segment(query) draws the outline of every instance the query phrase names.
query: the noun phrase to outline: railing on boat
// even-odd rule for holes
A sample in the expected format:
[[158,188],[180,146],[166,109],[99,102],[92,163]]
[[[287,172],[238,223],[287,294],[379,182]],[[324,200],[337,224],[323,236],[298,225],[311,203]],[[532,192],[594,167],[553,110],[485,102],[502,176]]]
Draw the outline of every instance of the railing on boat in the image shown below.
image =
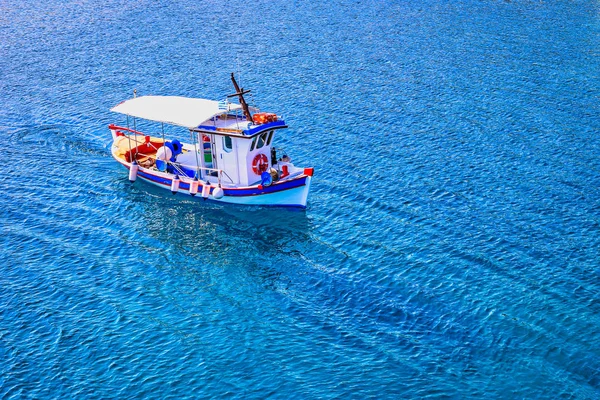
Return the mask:
[[111,124],[108,126],[109,130],[113,130],[126,131],[134,133],[138,135],[147,136],[146,134],[126,127],[118,126],[114,124]]
[[[180,176],[190,177],[179,167],[187,167],[193,170],[201,171],[205,171],[209,173],[213,172],[217,172],[218,183],[221,184],[223,175],[233,184],[236,184],[231,178],[224,170],[190,165],[179,163],[175,163],[168,160],[160,160],[167,163],[167,165],[172,165],[176,169]],[[130,128],[118,126],[110,123],[109,130],[124,131],[133,133],[145,137],[149,135]],[[152,155],[147,155],[147,158],[157,160],[158,158]],[[134,139],[137,148],[138,143],[134,136]]]

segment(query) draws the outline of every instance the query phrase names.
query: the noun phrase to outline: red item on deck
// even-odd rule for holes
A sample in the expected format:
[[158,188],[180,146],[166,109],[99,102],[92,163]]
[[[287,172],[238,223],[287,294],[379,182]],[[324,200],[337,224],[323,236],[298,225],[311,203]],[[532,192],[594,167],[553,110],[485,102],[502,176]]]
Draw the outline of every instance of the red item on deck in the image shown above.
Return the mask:
[[270,122],[274,122],[277,121],[277,115],[273,113],[267,113],[263,112],[261,113],[257,113],[253,115],[253,122],[258,125],[263,124]]

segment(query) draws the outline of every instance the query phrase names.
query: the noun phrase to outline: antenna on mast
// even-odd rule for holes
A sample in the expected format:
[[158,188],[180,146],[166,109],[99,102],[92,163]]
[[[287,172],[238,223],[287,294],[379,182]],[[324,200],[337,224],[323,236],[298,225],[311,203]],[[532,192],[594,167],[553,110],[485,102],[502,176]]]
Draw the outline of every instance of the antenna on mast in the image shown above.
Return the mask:
[[234,74],[232,71],[231,75],[231,79],[233,84],[236,91],[236,93],[227,96],[227,98],[231,97],[238,96],[239,101],[241,106],[242,106],[243,112],[245,116],[248,121],[252,121],[252,117],[247,104],[244,98],[244,94],[250,93],[251,91],[250,90],[246,90],[246,91],[242,88],[240,89],[235,79]]

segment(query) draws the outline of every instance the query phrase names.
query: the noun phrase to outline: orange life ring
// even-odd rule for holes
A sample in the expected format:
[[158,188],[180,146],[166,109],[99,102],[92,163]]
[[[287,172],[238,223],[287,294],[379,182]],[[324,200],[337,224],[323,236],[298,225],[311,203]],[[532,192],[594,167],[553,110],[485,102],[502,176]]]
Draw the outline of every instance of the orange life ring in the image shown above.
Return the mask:
[[269,166],[267,157],[265,154],[259,153],[261,154],[257,154],[253,160],[252,164],[252,168],[253,172],[257,175],[260,175],[267,170]]

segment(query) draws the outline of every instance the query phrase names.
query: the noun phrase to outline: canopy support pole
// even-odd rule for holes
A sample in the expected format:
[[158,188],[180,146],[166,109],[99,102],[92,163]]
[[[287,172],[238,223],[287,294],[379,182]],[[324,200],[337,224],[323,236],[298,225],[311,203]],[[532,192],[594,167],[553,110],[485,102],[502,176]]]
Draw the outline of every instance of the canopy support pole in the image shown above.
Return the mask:
[[[166,142],[165,137],[164,128],[164,124],[165,123],[161,122],[161,130],[163,142],[163,147],[164,147]],[[164,161],[168,164],[168,160],[166,160],[166,156]],[[167,155],[164,152],[165,150],[163,149],[163,154]],[[158,158],[157,159],[158,161]]]
[[[133,119],[134,131],[135,131],[134,135],[134,139],[136,146],[136,153],[135,157],[137,161],[138,151],[139,153],[138,146],[139,146],[137,140],[137,134],[136,119],[134,115]],[[133,94],[134,94],[134,98],[136,98],[137,91],[138,90],[134,89]]]
[[196,166],[196,179],[200,180],[200,171],[198,155],[198,140],[194,140],[193,136],[193,132],[190,128],[190,141],[191,139],[194,143],[195,150]]
[[[129,162],[132,163],[133,160],[131,160],[132,151],[131,142],[131,133],[132,132],[128,132],[127,136],[128,137],[129,147],[129,152],[130,158]],[[129,131],[129,115],[127,115],[127,127],[128,131]]]

